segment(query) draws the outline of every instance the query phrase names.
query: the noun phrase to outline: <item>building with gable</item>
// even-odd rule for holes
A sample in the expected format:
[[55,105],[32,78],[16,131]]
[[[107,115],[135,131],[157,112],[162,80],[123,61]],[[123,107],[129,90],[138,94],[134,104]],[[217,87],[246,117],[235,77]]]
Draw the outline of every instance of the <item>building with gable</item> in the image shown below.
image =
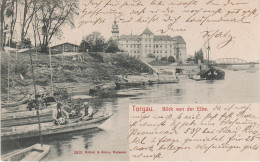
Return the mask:
[[144,58],[145,57],[153,56],[153,55],[157,58],[161,59],[163,57],[167,57],[172,56],[174,57],[176,61],[182,62],[186,60],[186,43],[182,36],[170,37],[172,36],[164,35],[154,35],[150,30],[148,27],[139,35],[123,35],[119,36],[119,29],[116,20],[114,20],[114,24],[112,26],[112,38],[117,41],[118,45],[118,47],[122,50],[126,51],[132,56]]

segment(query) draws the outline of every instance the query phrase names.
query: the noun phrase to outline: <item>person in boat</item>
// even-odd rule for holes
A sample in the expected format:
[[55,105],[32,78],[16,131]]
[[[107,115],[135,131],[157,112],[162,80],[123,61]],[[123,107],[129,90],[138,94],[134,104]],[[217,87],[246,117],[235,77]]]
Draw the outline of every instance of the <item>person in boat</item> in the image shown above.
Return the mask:
[[93,119],[94,111],[92,107],[93,106],[90,106],[88,102],[84,102],[82,107],[79,113],[80,118],[77,120],[89,120]]
[[32,109],[36,107],[36,105],[33,99],[32,101],[32,98],[29,98],[27,105],[27,109],[30,111],[32,111]]
[[65,111],[62,104],[60,103],[57,104],[57,109],[54,109],[53,112],[53,116],[52,114],[53,120],[55,125],[62,125],[68,123],[69,116],[68,112]]
[[180,74],[182,73],[182,69],[181,68],[177,68],[176,67],[175,72],[176,79],[179,79]]

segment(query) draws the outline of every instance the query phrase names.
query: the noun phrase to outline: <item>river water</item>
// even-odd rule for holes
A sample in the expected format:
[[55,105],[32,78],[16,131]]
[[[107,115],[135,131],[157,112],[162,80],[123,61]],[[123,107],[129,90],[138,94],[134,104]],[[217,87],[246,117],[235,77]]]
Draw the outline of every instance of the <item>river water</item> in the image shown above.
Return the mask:
[[[97,99],[104,106],[111,110],[114,115],[99,127],[94,129],[45,137],[43,139],[45,144],[51,145],[50,153],[43,160],[71,160],[69,161],[80,160],[84,161],[91,160],[128,160],[128,142],[127,138],[128,132],[128,110],[129,104],[171,104],[194,103],[259,103],[259,72],[237,71],[225,71],[226,75],[225,80],[209,81],[196,81],[186,78],[182,78],[178,84],[166,84],[147,86],[128,89],[123,89],[115,92],[126,92],[134,95],[130,97],[117,97],[107,98],[105,97]],[[38,138],[24,141],[16,141],[15,143],[2,145],[2,152],[8,152],[23,147],[29,146],[38,142]],[[124,153],[118,154],[114,154],[113,151],[119,151]],[[77,154],[77,152],[82,151],[82,154]],[[85,153],[85,151],[91,151],[91,153]],[[98,155],[97,151],[101,151]]]

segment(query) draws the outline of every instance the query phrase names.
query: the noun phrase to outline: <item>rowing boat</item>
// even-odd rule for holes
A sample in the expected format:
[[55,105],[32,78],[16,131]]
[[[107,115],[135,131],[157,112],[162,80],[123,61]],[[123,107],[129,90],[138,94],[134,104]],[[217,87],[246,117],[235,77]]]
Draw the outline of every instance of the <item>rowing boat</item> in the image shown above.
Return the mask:
[[[38,123],[37,112],[33,110],[31,111],[26,110],[24,111],[10,112],[2,113],[1,120],[1,127],[8,127],[24,125],[29,125]],[[40,120],[41,123],[48,122],[52,121],[52,113],[54,108],[55,110],[56,106],[57,105],[51,105],[44,109],[39,110]]]
[[148,81],[149,85],[156,84],[164,84],[177,83],[180,81],[176,79],[172,80],[156,80],[154,81],[150,80]]
[[[97,127],[108,119],[113,115],[111,114],[107,114],[109,115],[98,116],[100,117],[94,117],[93,119],[89,120],[84,120],[76,122],[76,120],[72,121],[68,124],[63,125],[59,125],[57,126],[52,123],[54,122],[42,123],[41,126],[41,134],[44,135],[50,135],[75,131],[83,130]],[[20,139],[34,137],[39,136],[38,128],[38,124],[35,124],[31,125],[16,126],[4,128],[1,129],[1,140],[4,141],[8,141],[16,139]]]
[[125,87],[132,87],[145,85],[145,82],[141,82],[143,81],[139,82],[118,82],[114,84],[116,84],[116,88],[119,89]]
[[24,149],[12,152],[1,156],[1,159],[4,161],[39,161],[49,152],[50,148],[50,146],[48,145],[43,145],[42,148],[40,144],[36,144],[34,145]]

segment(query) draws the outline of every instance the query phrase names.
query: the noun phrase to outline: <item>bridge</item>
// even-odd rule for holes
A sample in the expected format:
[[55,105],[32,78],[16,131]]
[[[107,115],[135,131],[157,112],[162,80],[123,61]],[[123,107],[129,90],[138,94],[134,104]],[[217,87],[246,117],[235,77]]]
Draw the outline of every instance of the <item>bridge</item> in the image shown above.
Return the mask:
[[222,59],[218,59],[214,61],[213,60],[213,65],[250,65],[259,64],[259,62],[248,62],[244,60],[237,58],[220,58]]

